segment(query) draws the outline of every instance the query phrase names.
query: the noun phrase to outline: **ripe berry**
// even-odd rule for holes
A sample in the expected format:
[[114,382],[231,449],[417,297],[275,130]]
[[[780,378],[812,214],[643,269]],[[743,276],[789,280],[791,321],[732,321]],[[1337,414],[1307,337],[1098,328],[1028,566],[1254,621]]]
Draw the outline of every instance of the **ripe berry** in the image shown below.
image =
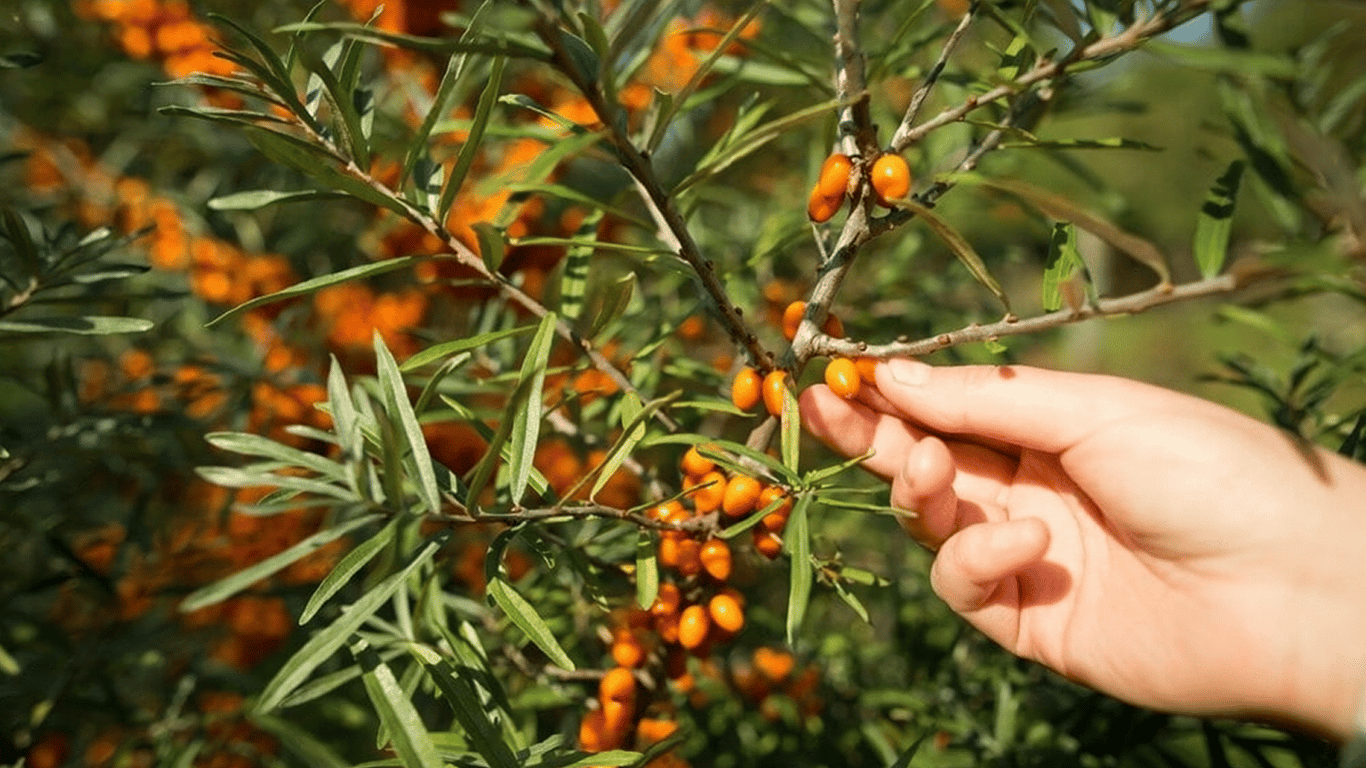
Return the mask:
[[630,629],[623,627],[615,631],[610,653],[615,663],[622,668],[633,668],[641,666],[646,656],[646,650],[640,634]]
[[636,729],[637,746],[648,746],[662,741],[670,736],[679,728],[675,721],[656,718],[642,718],[638,723]]
[[742,607],[737,599],[729,593],[721,593],[712,597],[708,604],[708,614],[711,620],[715,625],[728,633],[734,634],[744,627],[744,616]]
[[679,542],[678,547],[677,561],[674,567],[682,576],[694,576],[702,570],[702,565],[700,559],[700,543],[693,539],[684,539]]
[[752,529],[753,544],[758,551],[768,559],[774,559],[780,554],[782,547],[782,542],[775,534],[761,527]]
[[689,650],[697,649],[706,639],[710,626],[710,621],[706,608],[701,605],[692,605],[685,609],[680,616],[678,631],[678,643]]
[[763,398],[766,409],[771,415],[780,416],[782,412],[786,387],[787,373],[782,370],[774,370],[765,377],[763,384]]
[[723,500],[727,484],[725,476],[719,471],[713,470],[698,478],[694,490],[689,492],[698,515],[708,514],[720,508]]
[[818,223],[823,223],[829,220],[838,212],[842,202],[842,198],[829,198],[821,196],[817,189],[813,189],[808,200],[808,216],[811,221]]
[[767,486],[761,494],[758,504],[761,509],[766,509],[776,501],[782,501],[776,507],[763,516],[760,524],[763,529],[772,533],[780,533],[785,526],[793,505],[792,501],[784,489],[778,486]]
[[879,203],[885,207],[891,207],[891,200],[905,198],[910,191],[911,175],[907,162],[898,154],[884,154],[875,161],[871,173],[871,182]]
[[[680,467],[688,477],[699,477],[715,469],[715,461],[702,455],[699,450],[699,446],[694,445],[686,452],[680,462]],[[706,446],[714,449],[716,446]]]
[[579,735],[579,742],[580,748],[587,752],[600,752],[608,748],[606,744],[604,715],[602,709],[593,709],[586,712],[580,724]]
[[766,647],[761,647],[753,653],[753,660],[755,668],[768,679],[775,682],[780,682],[786,679],[791,673],[795,665],[795,659],[790,652]]
[[733,404],[742,411],[749,411],[760,402],[762,378],[754,368],[745,367],[738,372],[732,384],[731,396]]
[[875,374],[877,360],[865,357],[861,357],[854,360],[855,366],[863,383],[874,387],[876,383]]
[[755,478],[743,475],[735,475],[727,484],[722,503],[722,510],[728,517],[740,518],[754,509],[762,490],[762,484]]
[[728,545],[723,539],[713,538],[703,544],[699,553],[699,559],[704,570],[714,579],[718,581],[724,581],[729,578],[732,568],[732,556]]
[[852,399],[858,394],[860,388],[861,380],[855,363],[851,359],[841,357],[833,360],[827,365],[824,375],[826,383],[834,393],[847,400]]
[[633,701],[636,693],[636,681],[631,671],[625,667],[619,666],[608,670],[600,680],[599,689],[599,698],[604,701]]
[[841,199],[846,193],[852,165],[850,158],[845,155],[837,153],[829,156],[823,163],[815,189],[822,197]]
[[681,602],[681,594],[679,589],[673,582],[664,582],[659,585],[655,599],[649,609],[650,614],[656,618],[677,613]]
[[[794,339],[806,309],[806,301],[794,301],[785,308],[782,318],[782,327],[785,338],[790,341]],[[828,313],[821,330],[827,335],[835,337],[844,337],[844,328],[842,322],[832,313]]]

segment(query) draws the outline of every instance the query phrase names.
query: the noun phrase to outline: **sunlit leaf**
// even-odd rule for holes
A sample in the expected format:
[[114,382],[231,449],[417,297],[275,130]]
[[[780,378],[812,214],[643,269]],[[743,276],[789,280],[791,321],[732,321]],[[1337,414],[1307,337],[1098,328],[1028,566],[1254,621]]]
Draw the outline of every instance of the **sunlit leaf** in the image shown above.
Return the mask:
[[212,327],[258,307],[296,297],[310,294],[334,285],[370,277],[410,266],[431,258],[427,256],[418,255],[394,258],[365,264],[312,278],[272,293],[257,297],[238,305],[207,322],[205,327]]
[[447,701],[470,744],[492,768],[520,768],[516,758],[502,738],[499,728],[490,720],[487,708],[474,684],[469,681],[470,671],[457,668],[450,660],[441,658],[434,653],[419,646],[413,646],[412,650],[427,671],[430,677]]
[[940,238],[977,281],[993,293],[1009,314],[1010,306],[1008,298],[1000,284],[991,274],[980,257],[960,233],[930,209],[909,198],[892,201],[897,207],[913,213],[930,227]]
[[1084,264],[1077,249],[1075,229],[1069,222],[1059,222],[1054,225],[1043,280],[1042,290],[1043,296],[1042,305],[1045,310],[1053,311],[1062,307],[1064,303],[1063,285],[1084,270]]
[[657,554],[658,547],[653,536],[647,531],[642,529],[638,534],[636,549],[636,568],[635,572],[636,590],[636,604],[643,609],[652,605],[658,595],[659,581]]
[[392,542],[397,532],[399,518],[392,518],[387,524],[373,535],[360,542],[342,557],[317,587],[300,615],[298,622],[301,625],[306,623],[362,568],[378,553]]
[[494,107],[498,100],[503,72],[506,64],[506,59],[500,56],[494,59],[488,80],[476,106],[465,142],[462,146],[440,197],[436,211],[438,221],[446,221],[453,204],[475,159]]
[[502,577],[491,580],[487,586],[488,593],[514,624],[556,665],[567,670],[576,669],[573,661],[564,651],[545,622],[530,603],[513,589]]
[[538,439],[542,417],[542,395],[547,363],[554,340],[558,317],[552,313],[547,313],[542,319],[525,356],[519,376],[518,388],[527,387],[526,405],[513,414],[514,423],[512,427],[509,468],[512,503],[519,503],[525,493]]
[[347,196],[338,192],[319,190],[311,190],[291,192],[284,192],[272,190],[249,190],[213,198],[206,205],[212,210],[256,210],[269,206],[279,204],[320,200],[343,199]]
[[1193,246],[1195,260],[1203,276],[1208,278],[1218,274],[1222,269],[1226,256],[1237,194],[1244,168],[1244,161],[1238,160],[1231,163],[1210,189],[1202,206],[1197,222]]
[[808,607],[813,580],[813,572],[810,557],[810,535],[808,521],[809,509],[814,498],[813,494],[804,494],[799,497],[783,531],[784,547],[790,558],[789,596],[786,625],[786,637],[789,645],[794,643],[796,633],[803,620]]
[[52,333],[61,333],[83,335],[102,335],[128,333],[140,333],[150,330],[155,326],[152,321],[140,318],[101,316],[51,316],[49,317],[28,317],[10,320],[0,320],[0,333],[29,334]]
[[377,328],[373,335],[373,345],[376,356],[377,373],[385,401],[385,408],[393,422],[400,428],[415,470],[418,494],[432,514],[439,513],[441,508],[440,495],[437,484],[432,459],[419,423],[407,393],[407,388],[397,364]]
[[444,764],[415,706],[391,670],[364,641],[353,645],[353,651],[363,670],[362,680],[368,697],[379,720],[381,728],[389,734],[388,746],[392,748],[405,768],[444,768]]

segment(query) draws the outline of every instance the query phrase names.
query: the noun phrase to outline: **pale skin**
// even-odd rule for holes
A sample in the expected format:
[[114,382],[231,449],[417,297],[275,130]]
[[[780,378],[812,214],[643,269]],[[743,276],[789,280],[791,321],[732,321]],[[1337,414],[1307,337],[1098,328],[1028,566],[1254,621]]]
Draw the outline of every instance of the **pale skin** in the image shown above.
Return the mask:
[[1272,720],[1342,741],[1351,736],[1366,684],[1366,468],[1215,403],[1126,379],[1013,366],[932,367],[909,359],[877,365],[876,383],[848,402],[820,384],[800,395],[803,423],[812,434],[849,457],[874,452],[864,466],[891,482],[892,506],[915,513],[902,521],[913,538],[936,552],[930,576],[932,586],[951,608],[1002,646],[1086,685],[1137,705],[1173,712]]

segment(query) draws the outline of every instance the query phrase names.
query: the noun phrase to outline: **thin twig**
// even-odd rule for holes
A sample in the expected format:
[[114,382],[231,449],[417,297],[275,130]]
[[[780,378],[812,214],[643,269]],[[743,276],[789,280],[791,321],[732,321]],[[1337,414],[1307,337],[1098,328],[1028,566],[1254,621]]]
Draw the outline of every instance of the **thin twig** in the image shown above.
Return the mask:
[[924,355],[953,346],[969,343],[993,341],[1004,337],[1036,333],[1085,320],[1137,314],[1158,306],[1205,297],[1229,293],[1244,286],[1235,274],[1225,274],[1203,280],[1172,286],[1158,286],[1121,297],[1100,299],[1095,303],[1072,309],[1065,309],[1025,319],[1005,320],[983,325],[975,324],[915,341],[899,341],[878,345],[865,344],[823,336],[812,341],[813,354],[871,357],[880,359]]
[[930,92],[945,68],[949,58],[973,21],[976,7],[974,3],[962,17],[958,25],[946,40],[935,64],[927,74],[924,81],[913,95],[902,120],[891,140],[891,146],[895,149],[906,145],[902,135],[910,130]]

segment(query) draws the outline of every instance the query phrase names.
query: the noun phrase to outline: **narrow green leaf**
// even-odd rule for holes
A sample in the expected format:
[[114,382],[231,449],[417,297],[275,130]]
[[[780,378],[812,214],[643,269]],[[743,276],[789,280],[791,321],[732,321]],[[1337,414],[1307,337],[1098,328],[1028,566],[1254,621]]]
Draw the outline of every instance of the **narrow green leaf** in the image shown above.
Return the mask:
[[205,327],[212,327],[234,318],[257,307],[313,293],[327,287],[384,273],[411,266],[430,257],[423,255],[416,255],[383,260],[370,263],[309,279],[273,293],[257,297],[234,307],[207,322]]
[[28,277],[38,277],[43,271],[42,261],[27,222],[22,214],[8,206],[0,207],[0,217],[2,217],[6,235],[20,261],[28,271]]
[[623,315],[630,303],[637,280],[636,272],[628,272],[619,279],[608,284],[604,288],[598,310],[590,324],[588,332],[590,336],[595,336],[613,322]]
[[50,316],[48,317],[28,317],[17,320],[0,320],[0,333],[30,334],[49,333],[63,333],[81,335],[102,335],[126,333],[142,333],[155,327],[152,321],[140,318],[105,316]]
[[967,241],[950,225],[930,209],[911,199],[903,199],[893,201],[896,206],[913,213],[930,227],[950,249],[977,281],[993,293],[1001,303],[1008,314],[1011,310],[1008,298],[997,280],[991,275],[984,262]]
[[[518,412],[528,406],[532,382],[531,378],[520,381],[505,406],[497,431],[488,440],[488,449],[475,466],[468,473],[469,478],[466,505],[474,509],[478,504],[478,499],[503,453],[504,446],[512,433]],[[443,401],[451,405],[453,401],[443,397]]]
[[245,67],[262,79],[265,84],[281,98],[295,115],[307,123],[315,132],[323,133],[323,127],[300,101],[291,81],[291,76],[284,63],[272,47],[259,37],[243,26],[230,18],[211,12],[207,17],[213,22],[229,26],[247,39],[260,58],[260,63],[244,55],[229,50],[229,58]]
[[[322,83],[332,115],[338,119],[333,122],[340,128],[341,137],[345,143],[345,149],[351,154],[351,158],[362,168],[368,168],[370,164],[369,149],[353,93],[341,82],[325,61],[310,55],[305,51],[303,58],[313,77]],[[332,56],[337,57],[339,48],[344,49],[350,46],[340,43],[328,52]]]
[[857,596],[850,591],[840,578],[834,578],[832,582],[833,587],[837,594],[860,618],[865,624],[871,623],[867,610]]
[[601,61],[590,45],[581,38],[562,29],[559,31],[560,43],[570,60],[580,81],[584,83],[597,83],[600,79]]
[[784,547],[790,557],[790,585],[786,629],[787,643],[792,645],[808,606],[813,580],[813,572],[810,553],[808,514],[814,495],[804,493],[797,500],[783,533]]
[[0,646],[0,673],[13,676],[19,674],[22,670],[21,666],[15,658],[2,646]]
[[281,668],[262,691],[253,709],[257,712],[269,712],[279,707],[284,698],[307,679],[315,669],[334,654],[371,615],[399,589],[403,588],[408,578],[417,568],[431,559],[449,537],[449,532],[443,532],[431,539],[409,559],[402,569],[389,576],[351,605],[336,621],[310,638]]
[[[273,473],[258,467],[199,466],[195,468],[195,472],[209,482],[226,487],[235,488],[249,488],[272,486],[348,501],[354,500],[349,491],[337,485],[313,479]],[[274,468],[281,468],[276,463]]]
[[550,661],[563,669],[574,670],[576,666],[557,641],[544,621],[529,602],[518,594],[501,576],[489,582],[487,589],[489,595],[512,621],[548,657]]
[[488,81],[477,104],[465,143],[458,154],[453,168],[440,197],[436,213],[438,221],[446,221],[450,210],[467,175],[475,159],[494,106],[498,100],[502,77],[506,62],[504,57],[500,56],[494,59]]
[[299,759],[301,764],[316,768],[351,768],[352,762],[343,759],[325,743],[297,726],[284,720],[260,713],[249,714],[250,721],[256,726],[275,737],[287,751]]
[[338,192],[319,190],[310,190],[291,192],[284,192],[273,190],[248,190],[214,198],[208,201],[207,206],[213,210],[256,210],[272,205],[297,202],[305,202],[319,200],[343,199],[347,196]]
[[1219,273],[1225,261],[1237,195],[1244,167],[1244,161],[1237,160],[1231,163],[1210,189],[1203,204],[1198,218],[1193,247],[1195,260],[1203,276],[1208,279]]
[[380,519],[380,515],[367,515],[318,531],[286,549],[225,578],[200,588],[186,596],[178,609],[182,612],[191,612],[217,603],[232,596],[336,540],[356,530]]
[[408,217],[408,210],[404,202],[380,186],[374,185],[368,180],[339,170],[344,161],[326,150],[298,137],[256,125],[245,126],[245,135],[265,155],[274,161],[298,170],[328,188],[343,192],[355,198],[390,211],[402,217]]
[[504,229],[489,222],[476,222],[470,226],[475,233],[481,259],[490,274],[498,272],[502,264],[508,245]]
[[1223,48],[1216,46],[1204,46],[1186,45],[1159,40],[1149,40],[1144,42],[1144,50],[1159,56],[1169,58],[1187,67],[1244,76],[1256,74],[1274,78],[1293,78],[1297,75],[1295,61],[1289,55]]
[[394,517],[382,528],[372,536],[359,543],[344,555],[316,588],[302,612],[297,622],[301,625],[307,623],[347,582],[377,554],[395,539],[399,518]]
[[589,271],[592,257],[596,248],[596,230],[604,215],[604,211],[596,210],[586,217],[574,235],[575,244],[571,245],[564,261],[564,266],[559,285],[559,312],[567,320],[572,323],[578,320],[583,309]]
[[796,472],[799,465],[799,453],[801,433],[801,423],[798,401],[793,391],[789,388],[784,388],[781,419],[780,450],[784,466],[792,472]]
[[389,744],[405,768],[444,768],[444,763],[423,722],[421,716],[391,670],[365,642],[361,641],[351,647],[364,672],[362,678],[365,689],[383,728],[388,734]]
[[622,433],[607,452],[597,472],[597,478],[589,494],[590,499],[594,499],[644,437],[648,422],[663,406],[677,398],[682,393],[676,393],[656,400],[647,405],[642,403],[637,393],[627,392],[621,402]]
[[471,673],[478,674],[477,670],[463,670],[454,666],[450,660],[441,658],[428,649],[415,646],[411,649],[427,670],[431,679],[442,693],[473,748],[480,754],[491,768],[519,768],[518,761],[501,736],[500,729],[489,717],[487,708],[479,692],[469,680]]
[[1061,308],[1064,302],[1063,284],[1071,280],[1085,268],[1077,248],[1075,228],[1070,222],[1059,222],[1054,224],[1043,280],[1042,290],[1043,296],[1042,305],[1045,310],[1054,311]]
[[708,160],[704,159],[694,171],[676,186],[673,194],[680,194],[695,185],[709,179],[735,162],[751,154],[778,137],[789,134],[795,127],[809,121],[826,117],[845,105],[838,99],[820,103],[766,123],[732,142],[728,147]]
[[336,356],[332,354],[327,382],[328,402],[328,411],[332,418],[335,432],[343,452],[342,458],[349,463],[358,462],[362,457],[363,445],[358,412],[348,390],[347,383]]
[[441,508],[440,497],[431,456],[397,364],[379,332],[375,330],[373,337],[379,383],[385,399],[385,408],[394,424],[401,430],[415,469],[418,493],[423,502],[432,513],[439,513]]
[[259,435],[237,432],[213,432],[205,435],[206,442],[217,448],[243,455],[267,458],[288,463],[311,470],[325,476],[340,478],[344,477],[344,468],[337,462],[319,455],[295,448]]
[[525,493],[538,439],[542,414],[542,396],[545,374],[551,348],[554,342],[557,317],[554,313],[548,313],[542,319],[523,361],[518,384],[519,390],[524,383],[529,386],[526,404],[515,412],[511,441],[511,455],[508,468],[511,480],[511,499],[514,504],[520,503]]
[[646,530],[642,529],[638,533],[636,549],[636,565],[635,572],[637,605],[642,608],[649,608],[658,596],[659,578],[657,556],[657,545],[654,537]]
[[504,339],[533,331],[537,326],[529,325],[486,333],[442,343],[431,346],[406,359],[399,369],[407,372],[421,367],[437,360],[467,351],[487,346]]
[[1170,274],[1165,257],[1159,248],[1151,242],[1123,230],[1064,197],[1023,182],[1003,179],[985,179],[974,176],[962,180],[969,183],[977,183],[1015,195],[1050,217],[1063,221],[1070,221],[1078,227],[1093,234],[1111,246],[1152,269],[1164,283],[1170,281]]
[[298,23],[281,26],[275,30],[280,32],[332,30],[362,39],[392,44],[403,48],[442,54],[462,52],[549,61],[552,55],[535,40],[506,33],[478,35],[471,39],[445,37],[431,38],[386,31],[350,22],[336,23]]

